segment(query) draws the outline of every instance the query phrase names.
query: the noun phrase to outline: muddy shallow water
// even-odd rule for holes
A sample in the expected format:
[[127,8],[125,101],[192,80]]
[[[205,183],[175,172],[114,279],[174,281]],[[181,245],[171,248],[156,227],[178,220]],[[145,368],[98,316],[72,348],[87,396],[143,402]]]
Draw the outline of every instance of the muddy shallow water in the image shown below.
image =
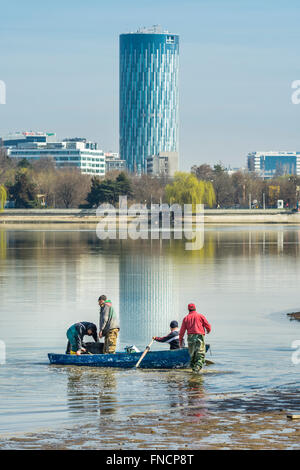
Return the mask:
[[152,408],[144,412],[144,407],[128,409],[126,415],[119,417],[99,411],[92,418],[76,427],[66,427],[49,430],[41,429],[37,432],[0,437],[0,445],[2,449],[107,449],[131,450],[136,449],[180,450],[195,449],[300,449],[300,420],[289,420],[286,416],[286,410],[300,408],[300,397],[293,391],[270,391],[267,395],[263,392],[255,394],[214,395],[204,398],[205,377],[196,377],[192,373],[187,385],[190,389],[188,401],[181,403],[175,403],[164,410]]
[[[292,360],[295,355],[295,341],[300,340],[300,322],[290,321],[287,312],[299,312],[300,250],[300,233],[297,226],[206,227],[204,249],[198,252],[187,252],[181,240],[99,241],[92,228],[45,226],[41,228],[0,228],[0,339],[6,343],[6,363],[0,365],[0,448],[149,448],[299,448],[299,422],[286,419],[287,411],[299,413],[299,364]],[[168,332],[169,321],[176,319],[180,322],[186,312],[186,304],[192,300],[212,324],[212,333],[206,338],[212,348],[212,355],[207,357],[215,362],[199,377],[188,371],[172,371],[120,370],[49,366],[46,352],[62,352],[65,348],[65,331],[72,323],[82,320],[98,321],[97,296],[106,292],[120,312],[121,328],[118,349],[134,343],[142,350],[153,335],[162,335]],[[167,347],[156,344],[155,349]]]

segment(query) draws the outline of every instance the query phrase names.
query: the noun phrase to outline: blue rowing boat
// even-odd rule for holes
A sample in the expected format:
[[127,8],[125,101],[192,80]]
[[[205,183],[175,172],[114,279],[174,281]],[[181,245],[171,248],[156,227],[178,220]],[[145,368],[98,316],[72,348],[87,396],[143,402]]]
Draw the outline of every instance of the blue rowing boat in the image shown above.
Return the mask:
[[[117,352],[114,354],[92,354],[76,356],[76,355],[59,354],[49,353],[48,356],[51,364],[62,365],[71,365],[97,367],[131,368],[135,367],[135,366],[142,354],[142,352],[127,353],[125,352]],[[151,369],[162,369],[185,368],[189,367],[190,357],[187,347],[182,349],[173,350],[153,351],[148,352],[140,364],[140,368]],[[208,349],[209,345],[206,345],[206,349]]]

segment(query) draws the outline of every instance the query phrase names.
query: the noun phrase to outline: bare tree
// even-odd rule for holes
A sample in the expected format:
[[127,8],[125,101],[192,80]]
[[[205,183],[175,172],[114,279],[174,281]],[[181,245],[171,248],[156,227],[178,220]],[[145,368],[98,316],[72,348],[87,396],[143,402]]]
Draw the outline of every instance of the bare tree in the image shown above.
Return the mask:
[[14,170],[16,166],[16,162],[12,159],[8,157],[6,149],[4,147],[0,147],[0,183],[2,184],[6,184],[8,180],[12,182],[14,181]]
[[44,157],[32,163],[31,167],[31,171],[33,175],[34,180],[38,189],[38,193],[45,195],[46,207],[51,207],[55,206],[55,190],[58,170],[55,167],[55,163],[53,157]]
[[224,207],[229,206],[233,204],[233,189],[231,177],[229,176],[221,162],[218,164],[214,165],[213,178],[212,182],[214,187],[216,199],[216,207]]
[[36,173],[49,172],[54,172],[55,170],[55,162],[54,158],[50,155],[48,157],[44,157],[39,159],[33,163],[32,164],[32,168]]
[[208,164],[205,163],[198,166],[196,165],[192,166],[191,171],[192,174],[196,174],[195,175],[199,180],[212,181],[213,179],[214,173],[212,167]]
[[165,194],[165,187],[168,182],[166,178],[160,177],[155,177],[148,175],[143,175],[140,177],[132,177],[133,187],[133,194],[132,198],[137,202],[142,203],[146,203],[149,207],[151,203],[160,203],[160,201],[164,200]]
[[59,170],[56,175],[55,190],[55,203],[56,207],[74,208],[81,204],[85,202],[88,192],[89,192],[91,180],[89,176],[81,174],[77,169],[73,169],[69,169]]

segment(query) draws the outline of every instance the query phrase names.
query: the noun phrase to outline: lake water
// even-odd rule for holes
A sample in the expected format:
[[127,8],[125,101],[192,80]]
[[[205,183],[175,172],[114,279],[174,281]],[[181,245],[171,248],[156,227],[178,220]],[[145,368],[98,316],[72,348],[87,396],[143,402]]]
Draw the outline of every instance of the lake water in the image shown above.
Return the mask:
[[[292,363],[292,342],[300,339],[300,322],[289,321],[285,313],[300,310],[300,229],[295,226],[206,226],[204,248],[200,251],[186,251],[182,240],[99,241],[93,227],[68,225],[60,226],[0,226],[0,340],[5,341],[7,361],[0,366],[0,435],[31,432],[42,429],[85,428],[99,420],[119,422],[129,419],[132,413],[152,413],[163,414],[189,404],[200,413],[234,410],[244,412],[300,408],[299,393],[300,364]],[[213,364],[196,384],[188,371],[107,370],[49,366],[47,352],[64,352],[66,344],[65,334],[68,327],[78,321],[91,321],[98,324],[98,296],[104,293],[109,297],[120,314],[121,327],[118,349],[133,343],[142,350],[154,335],[166,335],[171,319],[181,321],[187,311],[187,304],[194,301],[198,311],[205,314],[213,328],[206,341],[211,344]],[[179,414],[178,420],[190,419],[189,415]],[[156,343],[155,349],[167,348]]]

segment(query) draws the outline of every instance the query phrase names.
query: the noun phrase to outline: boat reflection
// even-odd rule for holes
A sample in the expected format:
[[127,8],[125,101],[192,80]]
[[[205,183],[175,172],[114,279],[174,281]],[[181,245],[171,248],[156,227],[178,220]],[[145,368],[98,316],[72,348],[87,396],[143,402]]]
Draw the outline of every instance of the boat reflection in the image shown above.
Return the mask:
[[85,416],[92,415],[100,415],[98,416],[111,415],[117,413],[118,406],[117,395],[116,396],[117,381],[116,377],[117,371],[113,369],[78,368],[66,368],[67,378],[67,397],[68,407],[71,414],[81,414]]

